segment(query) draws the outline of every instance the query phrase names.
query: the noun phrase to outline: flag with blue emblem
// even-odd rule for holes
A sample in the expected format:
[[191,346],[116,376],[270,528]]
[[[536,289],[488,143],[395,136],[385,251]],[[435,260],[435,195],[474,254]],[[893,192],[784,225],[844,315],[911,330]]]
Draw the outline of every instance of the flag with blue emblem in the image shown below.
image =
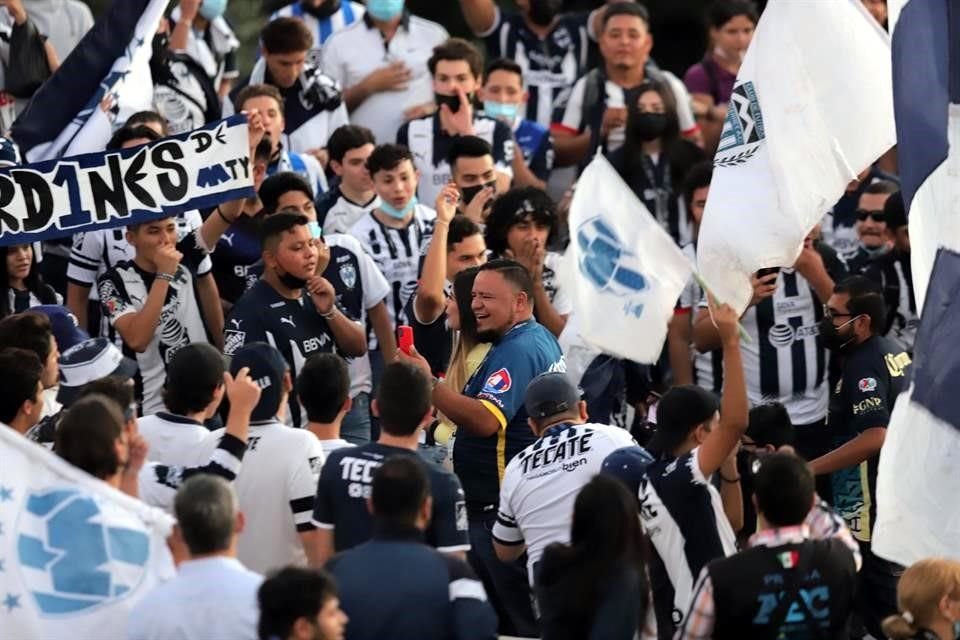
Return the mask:
[[922,0],[892,0],[888,1],[892,43],[893,91],[903,196],[908,215],[914,289],[921,320],[914,347],[913,385],[898,401],[890,421],[880,459],[877,484],[877,520],[874,531],[873,551],[881,556],[907,565],[927,556],[960,557],[960,515],[952,507],[960,490],[957,464],[960,459],[960,409],[955,388],[960,371],[960,362],[953,347],[960,338],[960,244],[960,220],[956,212],[960,189],[960,77],[960,13],[953,2]]
[[698,240],[698,268],[717,297],[742,313],[752,297],[751,275],[762,268],[792,266],[800,254],[804,238],[843,193],[848,183],[895,144],[888,36],[862,6],[860,0],[832,0],[828,2],[798,2],[794,0],[771,0],[765,9],[737,77],[714,162],[714,173]]
[[36,162],[71,155],[102,151],[112,134],[114,123],[122,123],[137,111],[153,109],[153,85],[149,62],[152,52],[152,40],[169,0],[114,0],[109,9],[71,52],[54,74],[40,88],[12,126],[12,136],[20,146],[28,162]]
[[667,327],[682,289],[692,276],[692,266],[671,238],[602,155],[597,155],[579,179],[570,210],[571,243],[567,251],[568,282],[572,283],[574,311],[580,336],[587,344],[607,354],[643,363],[652,363],[658,360],[666,337]]
[[174,521],[168,515],[117,491],[77,469],[5,425],[0,425],[0,550],[0,635],[5,638],[75,638],[80,640],[122,636],[130,610],[151,588],[175,575],[173,561],[166,542]]

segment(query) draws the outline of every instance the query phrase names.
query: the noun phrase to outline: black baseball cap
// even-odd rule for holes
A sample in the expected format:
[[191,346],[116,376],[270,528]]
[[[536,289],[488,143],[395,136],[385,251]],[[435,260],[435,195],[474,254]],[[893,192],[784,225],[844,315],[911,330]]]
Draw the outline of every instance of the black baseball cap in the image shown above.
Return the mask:
[[577,387],[573,384],[565,373],[555,372],[549,372],[538,375],[526,387],[524,404],[529,417],[538,420],[566,413],[576,409],[580,401],[581,395]]
[[283,388],[284,374],[289,368],[283,357],[277,349],[265,342],[255,342],[246,345],[234,353],[230,363],[230,372],[233,376],[243,367],[249,367],[249,376],[261,389],[260,398],[250,417],[251,421],[265,421],[275,418],[280,407],[284,392]]
[[60,380],[57,400],[67,408],[73,403],[83,387],[92,381],[111,376],[127,379],[133,378],[139,370],[136,362],[129,358],[124,357],[119,348],[108,339],[100,337],[88,339],[75,345],[62,353],[59,360]]
[[657,406],[657,426],[653,436],[647,447],[661,456],[668,455],[680,445],[695,427],[711,419],[719,409],[719,399],[712,393],[696,385],[683,385],[673,387],[664,394]]

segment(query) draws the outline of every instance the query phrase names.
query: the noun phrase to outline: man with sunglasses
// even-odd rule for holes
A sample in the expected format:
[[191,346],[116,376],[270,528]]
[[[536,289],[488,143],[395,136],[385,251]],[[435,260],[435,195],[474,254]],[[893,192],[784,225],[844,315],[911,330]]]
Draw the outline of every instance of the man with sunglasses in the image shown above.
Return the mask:
[[886,321],[886,308],[880,287],[864,276],[854,275],[838,284],[828,301],[819,327],[821,339],[840,361],[841,375],[831,395],[828,427],[835,440],[835,449],[811,461],[810,467],[816,475],[831,474],[833,502],[860,545],[863,556],[863,568],[860,575],[860,607],[867,630],[876,637],[882,637],[879,626],[884,617],[896,612],[896,585],[902,568],[871,554],[871,535],[876,516],[876,483],[879,455],[896,398],[906,387],[911,361],[909,356],[898,344],[882,336]]
[[891,247],[884,207],[889,196],[897,190],[896,184],[890,181],[878,181],[869,185],[860,196],[856,213],[855,229],[860,243],[854,256],[847,260],[849,270],[851,274],[859,274],[866,270],[870,263],[888,253]]

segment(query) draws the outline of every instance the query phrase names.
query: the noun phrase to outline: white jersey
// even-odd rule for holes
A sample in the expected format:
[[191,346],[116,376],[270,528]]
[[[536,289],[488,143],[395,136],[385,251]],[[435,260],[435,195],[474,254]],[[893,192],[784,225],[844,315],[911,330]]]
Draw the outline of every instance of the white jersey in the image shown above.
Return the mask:
[[[276,421],[251,423],[244,463],[235,483],[241,510],[246,515],[246,526],[238,540],[238,558],[246,567],[263,574],[288,565],[306,566],[307,559],[298,534],[316,528],[311,522],[315,493],[324,456],[320,441],[309,431],[288,427]],[[203,447],[198,447],[199,461],[207,457],[225,430],[213,431]]]
[[562,270],[563,254],[551,251],[545,252],[542,279],[544,288],[556,312],[561,315],[567,316],[573,312],[573,302],[568,287],[564,285],[561,276]]
[[355,446],[351,443],[341,438],[335,438],[337,439],[320,440],[320,444],[325,458],[334,451],[344,448]]
[[363,217],[379,206],[381,202],[380,198],[375,194],[371,200],[365,204],[358,204],[346,197],[342,192],[339,185],[335,185],[318,200],[316,212],[325,236],[336,233],[348,234],[353,225]]
[[[722,349],[717,349],[704,353],[692,348],[693,360],[694,381],[699,386],[718,395],[722,392],[723,375],[722,360]],[[682,291],[677,306],[678,312],[689,314],[691,323],[695,322],[695,316],[700,308],[705,308],[707,304],[705,294],[695,278],[691,277]],[[692,242],[683,246],[681,250],[692,264],[696,264],[696,246]]]
[[532,585],[534,567],[549,543],[569,543],[574,501],[581,488],[601,470],[602,464],[607,455],[619,448],[637,445],[629,432],[619,427],[590,423],[586,424],[559,424],[547,429],[538,440],[516,455],[507,465],[501,487],[498,516],[491,535],[502,545],[526,544],[528,574]]
[[190,465],[196,458],[196,447],[205,441],[209,436],[210,432],[202,423],[183,416],[162,411],[155,414],[138,418],[137,427],[140,434],[147,442],[151,460],[168,465]]

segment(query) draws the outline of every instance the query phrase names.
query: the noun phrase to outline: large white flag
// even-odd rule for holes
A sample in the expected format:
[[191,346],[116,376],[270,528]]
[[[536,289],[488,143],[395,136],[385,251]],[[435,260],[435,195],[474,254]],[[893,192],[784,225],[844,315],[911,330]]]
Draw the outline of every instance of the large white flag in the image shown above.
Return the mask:
[[40,446],[30,442],[5,425],[0,425],[0,638],[69,638],[80,640],[124,637],[129,610],[155,585],[174,576],[174,565],[166,543],[173,521],[168,515],[117,491],[77,469]]
[[895,143],[889,38],[857,0],[799,2],[795,0],[771,0],[763,13],[735,84],[714,164],[715,171],[698,240],[698,268],[718,298],[742,312],[752,296],[750,276],[761,268],[793,266],[807,234],[843,193],[847,184]]
[[580,336],[588,344],[605,353],[643,363],[654,363],[660,356],[670,319],[681,291],[692,275],[692,266],[669,235],[652,216],[603,156],[597,155],[579,179],[570,210],[571,243],[566,256]]

